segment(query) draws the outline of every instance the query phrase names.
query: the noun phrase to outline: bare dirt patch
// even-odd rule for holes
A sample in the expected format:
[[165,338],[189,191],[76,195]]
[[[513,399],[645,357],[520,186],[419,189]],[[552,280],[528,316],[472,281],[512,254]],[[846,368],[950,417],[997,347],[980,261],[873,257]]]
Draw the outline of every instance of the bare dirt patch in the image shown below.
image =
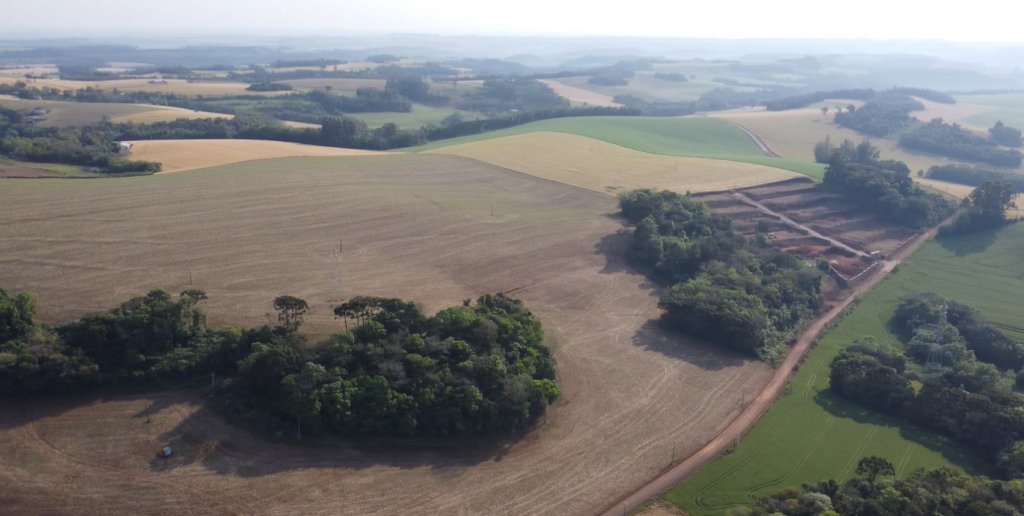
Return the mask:
[[[870,256],[875,250],[886,256],[899,248],[914,235],[913,231],[885,221],[834,194],[821,191],[808,179],[797,179],[725,192],[699,195],[714,212],[732,220],[734,228],[749,239],[766,238],[782,251],[798,256],[812,265],[819,259],[827,261],[835,271],[848,279],[870,268],[878,258]],[[829,302],[841,300],[846,293],[837,282],[829,278],[823,284],[823,293]]]
[[[370,450],[348,446],[325,448],[270,443],[231,426],[202,408],[202,393],[76,398],[54,402],[24,401],[0,403],[0,503],[11,512],[135,514],[169,512],[197,514],[591,514],[653,478],[675,458],[689,455],[722,430],[772,375],[769,367],[669,337],[648,322],[659,312],[645,278],[625,268],[617,256],[624,248],[614,198],[453,157],[397,154],[383,157],[318,158],[265,160],[198,172],[90,181],[14,181],[0,189],[5,221],[0,227],[0,286],[39,293],[42,319],[52,322],[102,308],[155,287],[176,291],[192,286],[208,291],[211,322],[252,325],[263,322],[272,297],[286,292],[310,301],[309,331],[322,332],[338,328],[330,313],[333,269],[340,272],[342,295],[389,295],[419,300],[431,311],[486,292],[510,291],[528,303],[553,338],[564,398],[553,406],[546,423],[510,447],[499,450]],[[181,452],[165,463],[153,456],[167,442]],[[329,257],[339,238],[345,241],[340,267]]]
[[51,171],[19,165],[7,165],[0,163],[0,178],[33,178],[56,177],[63,177],[62,175]]
[[557,94],[571,101],[581,102],[589,105],[605,107],[622,107],[622,105],[615,102],[611,96],[577,87],[553,80],[544,79],[539,81],[552,89]]

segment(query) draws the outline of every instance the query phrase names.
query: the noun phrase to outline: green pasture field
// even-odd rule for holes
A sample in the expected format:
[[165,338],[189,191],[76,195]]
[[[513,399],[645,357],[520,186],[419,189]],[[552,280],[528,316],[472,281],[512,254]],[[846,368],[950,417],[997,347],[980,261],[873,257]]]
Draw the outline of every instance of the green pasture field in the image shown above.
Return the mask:
[[949,466],[980,474],[989,473],[984,460],[944,439],[828,394],[829,365],[834,356],[853,340],[868,335],[899,346],[897,339],[885,326],[901,297],[920,292],[933,292],[972,305],[1014,339],[1024,340],[1024,303],[1020,295],[1024,286],[1024,224],[1018,224],[996,231],[929,242],[855,306],[853,311],[828,332],[791,381],[789,390],[777,401],[757,427],[731,453],[712,462],[692,478],[676,486],[663,497],[691,514],[722,514],[734,507],[751,504],[755,498],[809,482],[830,479],[843,480],[853,476],[856,463],[864,456],[879,455],[893,462],[900,477],[919,467]]
[[789,170],[820,179],[823,174],[823,166],[808,160],[793,158],[774,158],[764,155],[748,137],[729,123],[716,119],[700,117],[572,117],[545,120],[501,130],[435,142],[407,150],[424,151],[464,143],[540,131],[564,132],[592,138],[640,151],[656,154],[710,158],[755,163]]
[[978,114],[968,118],[968,122],[985,127],[992,127],[998,120],[1007,125],[1018,128],[1024,127],[1024,92],[976,95],[957,95],[956,99],[960,102],[967,104],[975,104],[994,107],[992,111]]

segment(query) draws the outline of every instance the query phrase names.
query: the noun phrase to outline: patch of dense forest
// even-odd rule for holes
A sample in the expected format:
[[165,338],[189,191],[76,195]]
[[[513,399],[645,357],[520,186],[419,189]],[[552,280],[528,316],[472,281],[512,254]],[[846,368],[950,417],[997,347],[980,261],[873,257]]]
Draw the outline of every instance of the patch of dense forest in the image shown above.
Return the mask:
[[949,95],[935,90],[920,88],[897,87],[879,92],[873,89],[846,89],[819,91],[792,96],[767,102],[765,103],[767,111],[779,111],[806,107],[812,104],[830,99],[844,99],[870,101],[889,95],[908,96],[913,96],[936,102],[948,104],[956,104],[955,99]]
[[771,360],[779,358],[795,331],[820,305],[820,271],[806,266],[797,258],[768,247],[755,248],[733,230],[728,219],[711,214],[704,202],[689,196],[667,191],[637,190],[622,195],[619,200],[623,215],[635,226],[628,256],[632,264],[645,271],[657,282],[667,288],[660,301],[664,323],[670,327],[708,342]]
[[891,222],[917,228],[933,225],[952,213],[954,206],[939,195],[927,192],[914,184],[908,167],[902,162],[891,160],[881,160],[879,150],[866,141],[856,146],[847,139],[837,147],[832,145],[830,139],[816,145],[814,153],[818,161],[824,160],[828,164],[821,187],[846,197]]
[[749,514],[753,516],[783,515],[788,516],[867,515],[886,516],[927,515],[1014,515],[1024,513],[1024,484],[1018,481],[991,480],[984,477],[973,477],[949,468],[913,471],[904,479],[894,479],[895,467],[886,459],[874,456],[861,459],[856,469],[857,475],[841,484],[833,480],[805,484],[799,488],[791,488],[774,495],[758,499]]
[[1020,151],[1001,147],[997,142],[974,134],[956,124],[945,124],[941,118],[937,118],[901,136],[900,145],[909,149],[919,150],[953,158],[984,163],[994,166],[1016,168],[1022,164],[1022,155]]
[[70,164],[97,168],[108,173],[153,173],[160,170],[160,163],[125,159],[119,156],[119,147],[117,133],[109,124],[103,124],[78,128],[43,128],[30,123],[22,114],[16,111],[0,107],[0,155],[24,161]]
[[537,111],[567,109],[571,107],[568,100],[558,95],[549,87],[533,79],[513,78],[509,79],[493,79],[484,81],[483,86],[456,101],[455,106],[463,110],[480,112],[489,115],[495,115],[503,113],[516,113],[524,111]]
[[836,395],[907,421],[921,427],[947,436],[973,449],[997,465],[1005,475],[1016,477],[1024,473],[1024,397],[1013,389],[1024,382],[1024,344],[1015,341],[987,322],[973,308],[933,294],[920,294],[902,300],[889,323],[904,344],[900,349],[881,344],[869,337],[853,343],[836,356],[831,365],[830,388]]
[[953,164],[949,165],[937,165],[930,167],[924,176],[934,179],[972,186],[979,186],[984,183],[993,181],[1010,183],[1017,192],[1024,192],[1024,175],[1016,172],[989,169],[960,164]]
[[78,392],[99,385],[123,386],[133,384],[155,387],[171,382],[197,382],[216,373],[215,404],[246,425],[271,433],[289,432],[299,423],[304,434],[333,433],[347,436],[456,437],[507,435],[527,428],[559,396],[553,359],[544,344],[541,323],[518,301],[498,293],[427,316],[413,303],[397,299],[358,297],[335,308],[335,313],[353,327],[314,345],[297,332],[308,306],[300,299],[284,295],[275,300],[280,325],[255,328],[208,327],[198,305],[207,298],[201,290],[184,291],[177,299],[157,289],[106,312],[86,314],[79,320],[50,328],[34,323],[34,298],[24,293],[11,296],[0,289],[0,396]]
[[837,112],[834,118],[836,124],[876,137],[884,137],[904,130],[914,125],[916,121],[909,113],[913,111],[925,109],[922,103],[905,94],[889,91],[877,94],[861,107]]

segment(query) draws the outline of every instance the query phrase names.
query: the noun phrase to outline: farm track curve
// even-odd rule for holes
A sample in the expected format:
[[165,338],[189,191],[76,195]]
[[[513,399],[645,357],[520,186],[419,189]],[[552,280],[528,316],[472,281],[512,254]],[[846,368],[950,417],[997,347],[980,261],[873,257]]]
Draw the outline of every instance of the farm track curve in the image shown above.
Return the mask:
[[729,445],[753,429],[785,386],[794,370],[810,350],[823,331],[835,320],[842,315],[851,304],[883,279],[925,242],[935,235],[939,227],[950,222],[960,214],[959,210],[945,220],[915,237],[888,259],[880,269],[854,288],[848,296],[820,316],[800,335],[783,362],[776,370],[771,380],[750,404],[722,431],[700,449],[621,500],[608,506],[601,514],[605,516],[614,516],[637,509],[647,502],[684,480],[725,451]]

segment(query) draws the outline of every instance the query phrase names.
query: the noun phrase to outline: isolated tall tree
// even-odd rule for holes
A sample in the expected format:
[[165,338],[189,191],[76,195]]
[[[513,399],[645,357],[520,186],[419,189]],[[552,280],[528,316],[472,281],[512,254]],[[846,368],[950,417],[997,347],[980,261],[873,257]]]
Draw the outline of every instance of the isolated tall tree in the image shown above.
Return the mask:
[[884,458],[875,456],[870,456],[862,459],[857,465],[856,472],[859,475],[865,476],[871,484],[875,484],[876,478],[880,475],[891,476],[895,476],[895,470],[893,464]]
[[827,116],[828,110],[829,112],[829,107],[827,106],[823,106],[822,105],[821,110],[823,116]]
[[35,312],[35,299],[27,293],[20,293],[13,296],[8,295],[6,291],[0,288],[0,344],[13,339],[20,337],[34,327],[33,317]]
[[308,303],[304,300],[293,296],[283,295],[274,299],[273,304],[275,310],[278,311],[278,319],[287,330],[292,331],[296,331],[303,321],[303,316],[308,310]]
[[1002,121],[998,121],[989,131],[991,139],[1000,145],[1011,147],[1021,147],[1024,143],[1021,130],[1004,125]]
[[1014,200],[1017,194],[1013,185],[1008,182],[988,181],[976,188],[968,197],[971,207],[976,210],[986,219],[998,222],[1004,221],[1007,210],[1016,207]]

